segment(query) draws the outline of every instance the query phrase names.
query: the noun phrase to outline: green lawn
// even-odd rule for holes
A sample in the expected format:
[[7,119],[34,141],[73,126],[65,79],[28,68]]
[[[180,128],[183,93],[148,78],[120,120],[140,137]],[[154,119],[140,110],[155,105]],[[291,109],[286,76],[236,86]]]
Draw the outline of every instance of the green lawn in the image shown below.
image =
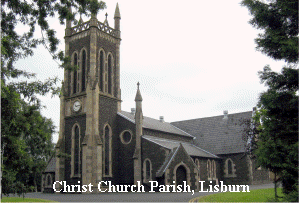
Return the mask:
[[42,199],[26,198],[23,199],[22,197],[3,197],[1,200],[1,202],[56,202],[54,201]]
[[[276,202],[274,198],[274,188],[270,188],[268,189],[262,189],[252,190],[248,193],[242,192],[228,192],[215,194],[206,196],[200,197],[195,200],[194,198],[192,202],[265,202],[274,201]],[[283,189],[279,188],[277,190],[278,196],[282,197],[283,195],[282,190]],[[280,200],[283,198],[279,198],[278,202]]]

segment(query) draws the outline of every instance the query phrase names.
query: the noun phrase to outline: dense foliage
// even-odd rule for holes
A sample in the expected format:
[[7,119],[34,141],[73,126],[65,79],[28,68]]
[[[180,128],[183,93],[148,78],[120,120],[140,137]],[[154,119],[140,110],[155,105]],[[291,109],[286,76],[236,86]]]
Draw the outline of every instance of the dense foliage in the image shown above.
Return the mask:
[[[48,22],[49,18],[57,17],[62,25],[66,19],[75,21],[76,14],[83,14],[89,16],[106,7],[105,2],[94,0],[34,0],[30,1],[20,0],[2,0],[1,3],[1,131],[2,137],[1,142],[2,168],[2,190],[4,194],[13,193],[27,190],[33,186],[36,188],[40,185],[41,173],[45,168],[47,161],[53,152],[53,146],[51,137],[54,130],[53,122],[40,114],[41,105],[37,95],[45,95],[50,92],[54,95],[59,93],[58,78],[51,78],[46,81],[39,81],[35,80],[35,74],[16,68],[15,63],[18,59],[25,58],[34,54],[34,49],[40,44],[46,46],[54,59],[59,59],[61,62],[61,67],[65,67],[69,62],[67,57],[66,59],[62,51],[57,50],[59,41],[55,34],[55,29],[51,28]],[[25,33],[17,33],[16,28],[23,23],[28,29]],[[39,39],[35,37],[34,33],[39,26],[44,37]],[[29,79],[33,82],[20,81]]]
[[297,190],[298,178],[298,94],[298,69],[288,68],[283,68],[280,74],[271,71],[270,67],[265,67],[263,72],[260,72],[260,78],[268,85],[268,90],[260,95],[260,99],[258,104],[259,112],[255,118],[261,123],[259,127],[260,132],[257,137],[257,146],[255,153],[258,163],[278,175],[279,179],[283,184],[283,192],[287,194]]
[[292,0],[273,0],[269,1],[247,0],[243,0],[242,5],[247,7],[253,17],[250,22],[253,26],[264,31],[264,33],[259,35],[256,41],[258,50],[276,60],[284,60],[288,63],[286,67],[283,67],[281,73],[277,73],[271,70],[270,66],[265,66],[263,71],[259,72],[260,80],[268,87],[267,91],[262,93],[259,98],[258,107],[255,118],[255,124],[252,128],[256,134],[250,134],[250,146],[248,147],[257,161],[259,165],[265,167],[275,174],[275,188],[277,182],[281,180],[283,187],[283,191],[286,195],[286,201],[298,201],[298,91],[299,93],[298,81],[298,1]]
[[265,31],[259,35],[256,39],[257,49],[258,50],[270,57],[277,60],[284,60],[289,63],[298,62],[298,0],[269,0],[265,1],[255,0],[243,0],[242,5],[247,7],[253,17],[250,22],[255,28]]
[[27,190],[30,186],[34,186],[36,188],[41,185],[38,184],[41,177],[41,173],[53,151],[53,146],[51,136],[54,131],[54,127],[52,121],[43,117],[40,113],[40,106],[37,104],[29,104],[22,100],[20,94],[18,94],[12,86],[7,86],[2,83],[1,92],[1,130],[2,138],[1,136],[2,164],[2,192],[5,194],[10,193],[19,192],[18,188],[20,189]]

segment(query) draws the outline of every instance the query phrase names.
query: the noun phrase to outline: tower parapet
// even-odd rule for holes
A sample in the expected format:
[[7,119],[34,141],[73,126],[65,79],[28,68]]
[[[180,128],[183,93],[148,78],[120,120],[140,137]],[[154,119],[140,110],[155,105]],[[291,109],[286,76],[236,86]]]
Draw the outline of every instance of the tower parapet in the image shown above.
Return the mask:
[[[116,38],[120,38],[120,31],[121,30],[112,28],[106,24],[101,22],[96,19],[95,24],[95,25],[99,30]],[[70,35],[73,35],[89,29],[92,25],[91,20],[95,20],[93,19],[90,20],[77,25],[70,28]]]

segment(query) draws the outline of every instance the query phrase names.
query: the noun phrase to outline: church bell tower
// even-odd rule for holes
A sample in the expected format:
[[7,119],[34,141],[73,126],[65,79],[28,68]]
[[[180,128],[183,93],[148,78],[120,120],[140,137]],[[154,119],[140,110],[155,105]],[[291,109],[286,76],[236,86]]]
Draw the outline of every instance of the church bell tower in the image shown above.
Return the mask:
[[[97,184],[103,180],[113,180],[114,166],[112,162],[114,154],[113,150],[113,133],[115,131],[116,116],[120,109],[121,100],[120,83],[120,75],[119,54],[121,38],[120,33],[120,16],[119,7],[117,3],[114,16],[114,28],[110,27],[107,18],[102,22],[98,21],[95,14],[92,15],[89,21],[83,22],[81,18],[77,26],[72,26],[72,22],[66,21],[65,40],[65,55],[71,59],[71,63],[75,69],[65,69],[64,74],[63,93],[60,98],[60,123],[59,138],[56,148],[56,162],[55,181],[65,181],[70,185],[87,185],[91,183],[93,186],[93,192],[98,191]],[[63,186],[56,184],[58,191]]]

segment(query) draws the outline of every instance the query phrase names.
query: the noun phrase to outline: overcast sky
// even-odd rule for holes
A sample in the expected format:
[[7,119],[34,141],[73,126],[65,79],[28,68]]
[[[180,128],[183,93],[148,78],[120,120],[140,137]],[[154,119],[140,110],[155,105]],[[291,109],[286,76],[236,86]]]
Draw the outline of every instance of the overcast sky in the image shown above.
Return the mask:
[[[122,110],[127,111],[136,106],[134,101],[138,80],[143,98],[143,115],[157,119],[162,115],[167,122],[222,115],[224,110],[228,110],[229,114],[234,113],[249,111],[256,105],[260,93],[266,89],[260,82],[257,73],[268,63],[274,71],[280,71],[285,63],[275,61],[255,50],[254,40],[259,32],[248,24],[250,17],[246,8],[240,6],[240,0],[231,0],[227,1],[219,0],[208,1],[196,0],[175,1],[171,0],[118,0],[106,1],[107,9],[98,14],[98,19],[103,22],[107,11],[109,26],[114,27],[113,17],[116,4],[118,1],[121,15],[121,40],[120,58],[122,105]],[[17,67],[36,73],[38,79],[43,80],[49,77],[58,76],[62,81],[63,77],[63,71],[51,57],[44,47],[40,46],[33,57],[18,61]],[[42,110],[43,115],[53,120],[58,132],[59,122],[59,97],[47,97],[41,98],[46,108]],[[57,28],[57,33],[61,41],[60,49],[64,50],[64,26],[60,26],[57,20],[51,20],[51,24]],[[53,136],[53,142],[57,143],[58,133]],[[40,37],[40,30],[35,34]]]

